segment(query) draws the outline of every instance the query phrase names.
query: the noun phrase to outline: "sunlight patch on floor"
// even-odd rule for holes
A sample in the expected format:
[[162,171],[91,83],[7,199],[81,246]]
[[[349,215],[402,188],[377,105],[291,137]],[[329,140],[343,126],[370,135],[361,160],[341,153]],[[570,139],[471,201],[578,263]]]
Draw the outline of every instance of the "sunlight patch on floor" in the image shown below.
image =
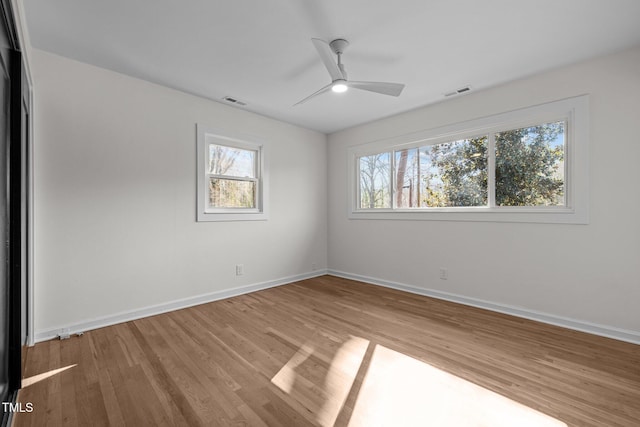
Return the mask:
[[302,346],[289,361],[272,379],[272,383],[297,400],[313,413],[317,422],[322,426],[333,426],[348,396],[369,344],[368,340],[356,337],[351,337],[341,344],[334,354],[330,356],[329,364],[311,360],[315,346],[308,343]]
[[463,379],[436,368],[428,364],[380,345],[376,344],[367,373],[360,390],[350,421],[348,426],[365,426],[369,427],[394,425],[411,426],[442,426],[475,427],[487,426],[496,427],[568,427],[565,423]]
[[43,373],[32,376],[31,377],[22,379],[22,388],[25,388],[38,382],[46,379],[67,370],[77,366],[77,364],[73,364],[68,366],[56,369]]

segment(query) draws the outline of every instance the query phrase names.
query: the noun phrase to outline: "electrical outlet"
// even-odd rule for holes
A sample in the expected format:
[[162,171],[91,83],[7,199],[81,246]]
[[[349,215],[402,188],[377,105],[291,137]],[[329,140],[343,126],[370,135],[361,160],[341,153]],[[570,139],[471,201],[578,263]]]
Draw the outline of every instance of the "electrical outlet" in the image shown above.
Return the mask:
[[312,271],[318,270],[317,269],[317,265],[316,263],[312,263],[311,266]]
[[239,276],[243,275],[244,273],[244,268],[243,264],[237,264],[236,267],[236,275]]
[[440,268],[439,273],[440,271],[440,279],[443,280],[447,280],[448,278],[448,270],[444,268]]

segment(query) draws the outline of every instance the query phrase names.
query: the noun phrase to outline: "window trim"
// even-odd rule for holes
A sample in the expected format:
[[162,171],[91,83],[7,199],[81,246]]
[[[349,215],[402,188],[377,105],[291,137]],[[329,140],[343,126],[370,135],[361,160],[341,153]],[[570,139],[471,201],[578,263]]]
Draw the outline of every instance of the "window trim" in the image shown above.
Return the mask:
[[[265,144],[254,137],[208,127],[200,124],[196,124],[197,140],[197,175],[196,180],[197,222],[222,221],[237,221],[268,220],[268,179]],[[211,174],[207,172],[208,148],[210,143],[256,152],[255,178],[248,178]],[[208,208],[208,182],[211,177],[218,177],[224,179],[231,179],[256,182],[256,208]]]
[[[589,183],[588,164],[589,142],[589,103],[588,94],[444,126],[348,147],[348,219],[381,219],[513,222],[589,224]],[[488,150],[494,149],[494,136],[496,132],[537,125],[555,121],[565,121],[565,206],[503,207],[393,208],[395,203],[393,191],[391,195],[392,208],[359,209],[359,168],[357,164],[359,157],[386,152],[391,152],[392,170],[394,166],[393,151],[418,147],[486,135],[490,136]],[[493,155],[489,155],[488,165],[489,180],[494,173]],[[390,187],[394,188],[395,174],[391,172]]]

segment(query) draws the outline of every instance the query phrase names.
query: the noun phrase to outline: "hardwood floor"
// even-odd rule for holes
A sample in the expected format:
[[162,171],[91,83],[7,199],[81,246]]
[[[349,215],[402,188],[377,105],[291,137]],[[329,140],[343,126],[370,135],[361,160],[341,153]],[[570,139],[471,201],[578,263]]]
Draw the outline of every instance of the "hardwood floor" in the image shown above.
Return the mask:
[[[313,279],[88,332],[81,337],[40,343],[28,351],[25,381],[18,401],[34,405],[31,413],[17,413],[13,426],[97,426],[101,425],[240,426],[413,426],[640,426],[640,346],[599,337],[487,311],[330,276]],[[34,376],[48,373],[52,375],[43,379]]]

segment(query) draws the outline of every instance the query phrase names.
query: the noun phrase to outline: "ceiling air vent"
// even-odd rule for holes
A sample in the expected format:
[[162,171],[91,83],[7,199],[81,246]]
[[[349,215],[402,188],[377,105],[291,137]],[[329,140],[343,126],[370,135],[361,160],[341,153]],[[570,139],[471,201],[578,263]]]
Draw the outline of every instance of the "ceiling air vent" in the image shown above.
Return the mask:
[[471,90],[471,87],[469,86],[465,86],[454,91],[450,92],[444,94],[445,97],[448,97],[461,94],[467,92]]
[[244,106],[248,105],[246,103],[235,98],[228,96],[226,96],[222,98],[226,102],[240,106]]

